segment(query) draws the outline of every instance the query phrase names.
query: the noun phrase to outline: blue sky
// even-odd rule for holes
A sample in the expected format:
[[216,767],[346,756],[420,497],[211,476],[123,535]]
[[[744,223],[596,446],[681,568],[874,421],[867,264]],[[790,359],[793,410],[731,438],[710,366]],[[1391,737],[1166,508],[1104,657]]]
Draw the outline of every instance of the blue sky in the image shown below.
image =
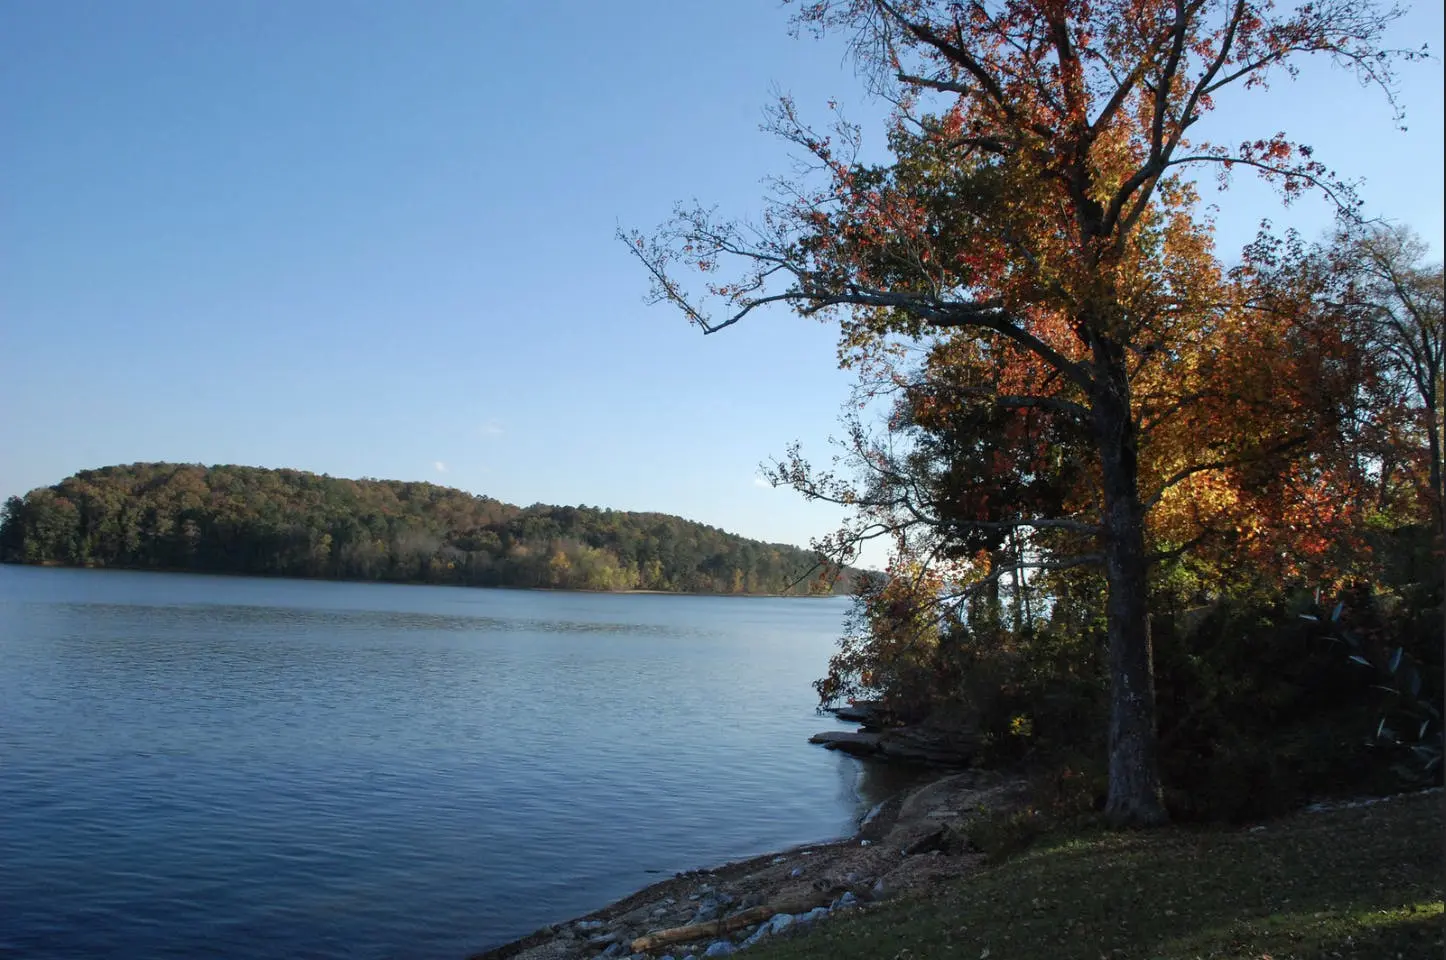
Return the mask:
[[[698,198],[742,215],[757,208],[765,175],[786,170],[787,148],[757,129],[773,90],[785,91],[821,120],[832,97],[867,125],[882,109],[867,101],[838,43],[789,38],[788,11],[771,0],[562,2],[323,0],[256,2],[9,0],[0,17],[0,496],[54,482],[79,469],[142,459],[289,466],[340,475],[433,480],[514,502],[578,503],[673,512],[755,537],[801,543],[832,528],[837,515],[756,483],[756,465],[795,439],[823,459],[850,381],[836,369],[833,330],[779,311],[706,339],[666,308],[645,305],[646,277],[613,235],[617,225],[651,227],[678,201]],[[1442,252],[1442,63],[1434,61],[1402,68],[1409,132],[1395,130],[1381,96],[1320,65],[1269,92],[1228,97],[1211,127],[1233,142],[1287,130],[1342,173],[1363,177],[1368,210],[1410,224]],[[1330,212],[1312,199],[1283,212],[1270,192],[1243,179],[1218,201],[1222,252],[1240,247],[1262,216],[1317,232]],[[1395,31],[1395,43],[1441,50],[1441,5],[1423,2]]]

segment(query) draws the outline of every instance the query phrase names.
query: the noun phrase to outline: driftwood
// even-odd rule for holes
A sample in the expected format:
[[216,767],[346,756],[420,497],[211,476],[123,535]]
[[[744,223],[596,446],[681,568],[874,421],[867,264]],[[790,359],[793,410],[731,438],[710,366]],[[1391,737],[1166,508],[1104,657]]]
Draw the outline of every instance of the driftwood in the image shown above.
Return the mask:
[[633,940],[629,946],[634,953],[645,953],[662,946],[713,937],[720,937],[738,929],[767,920],[776,914],[805,912],[815,907],[829,904],[834,898],[835,894],[831,892],[820,892],[813,895],[747,909],[729,917],[656,931]]

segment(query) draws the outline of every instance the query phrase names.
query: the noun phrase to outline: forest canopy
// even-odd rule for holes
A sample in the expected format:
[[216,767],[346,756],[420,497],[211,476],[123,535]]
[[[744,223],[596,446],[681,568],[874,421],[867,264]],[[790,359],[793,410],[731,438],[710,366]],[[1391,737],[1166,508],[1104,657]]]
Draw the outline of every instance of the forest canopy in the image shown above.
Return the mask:
[[163,463],[139,463],[84,471],[6,502],[0,520],[0,559],[7,562],[481,586],[599,590],[647,590],[731,594],[806,594],[848,590],[850,577],[820,578],[817,554],[793,546],[758,542],[671,515],[540,504],[524,507],[425,482],[336,478],[297,470]]

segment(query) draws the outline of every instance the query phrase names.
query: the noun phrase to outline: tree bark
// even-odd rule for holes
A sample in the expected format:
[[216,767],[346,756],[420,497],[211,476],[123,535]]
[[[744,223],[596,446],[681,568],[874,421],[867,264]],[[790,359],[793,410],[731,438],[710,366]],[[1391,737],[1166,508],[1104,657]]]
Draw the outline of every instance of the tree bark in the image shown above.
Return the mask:
[[1442,466],[1441,423],[1433,398],[1426,396],[1424,402],[1428,439],[1428,480],[1431,490],[1433,517],[1436,533],[1446,535],[1446,490],[1443,490],[1443,470]]
[[1147,568],[1144,533],[1144,509],[1138,490],[1138,449],[1123,351],[1108,344],[1095,346],[1096,382],[1093,409],[1102,473],[1104,504],[1104,550],[1108,591],[1107,606],[1108,660],[1111,683],[1107,819],[1116,826],[1155,826],[1168,820],[1162,801],[1158,765],[1155,692],[1147,597]]
[[[1440,555],[1446,558],[1446,490],[1443,486],[1442,447],[1441,424],[1435,395],[1424,396],[1428,430],[1429,466],[1429,482],[1431,486],[1431,504],[1435,529],[1434,534],[1440,537]],[[1438,575],[1443,586],[1442,603],[1443,628],[1446,628],[1446,559],[1444,559]]]

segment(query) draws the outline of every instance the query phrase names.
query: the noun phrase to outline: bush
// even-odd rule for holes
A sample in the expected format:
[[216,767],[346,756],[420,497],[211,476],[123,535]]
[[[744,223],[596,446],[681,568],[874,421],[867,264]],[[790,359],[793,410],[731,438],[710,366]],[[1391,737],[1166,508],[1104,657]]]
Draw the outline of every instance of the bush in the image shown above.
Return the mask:
[[[1423,719],[1439,715],[1440,613],[1423,619],[1420,595],[1407,602],[1396,588],[1357,584],[1335,597],[1323,613],[1315,596],[1241,596],[1221,599],[1205,608],[1157,618],[1155,635],[1162,773],[1173,814],[1184,819],[1240,821],[1276,815],[1305,800],[1321,796],[1398,790],[1424,782],[1409,761],[1420,758],[1400,736],[1403,730],[1420,733]],[[1377,730],[1398,735],[1387,740],[1376,737]]]
[[[1161,773],[1169,807],[1178,819],[1238,822],[1277,815],[1311,798],[1391,791],[1442,781],[1442,643],[1440,557],[1431,553],[1431,537],[1412,527],[1376,532],[1369,567],[1378,576],[1323,599],[1306,589],[1286,590],[1236,569],[1227,587],[1218,571],[1158,570],[1152,602]],[[825,699],[847,693],[881,696],[894,720],[967,731],[981,743],[980,764],[1082,770],[1104,766],[1109,697],[1099,583],[1082,574],[1054,585],[1048,615],[1024,623],[989,604],[946,616],[931,612],[939,585],[922,578],[909,581],[916,593],[887,584],[860,603],[859,629],[846,642],[819,688]],[[1025,835],[1035,828],[1027,815],[1001,831]],[[1092,795],[1106,792],[1102,778]]]

